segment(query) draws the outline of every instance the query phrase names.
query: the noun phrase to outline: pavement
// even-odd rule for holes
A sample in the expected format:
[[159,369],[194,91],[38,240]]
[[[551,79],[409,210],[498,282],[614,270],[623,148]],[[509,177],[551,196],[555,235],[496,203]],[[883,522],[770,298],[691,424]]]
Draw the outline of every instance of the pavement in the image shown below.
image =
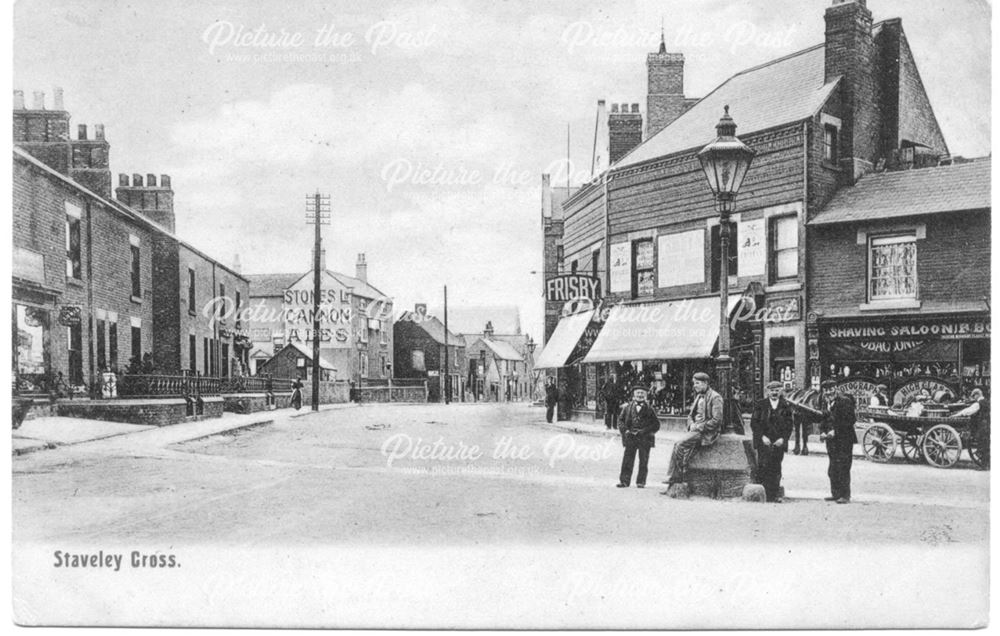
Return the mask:
[[[121,445],[134,445],[138,447],[159,447],[271,423],[277,419],[301,417],[312,412],[309,408],[298,411],[290,408],[246,414],[224,413],[221,418],[210,418],[162,427],[79,418],[48,416],[25,420],[19,428],[12,431],[12,446],[14,456],[122,436]],[[360,407],[356,403],[320,405],[320,412]]]

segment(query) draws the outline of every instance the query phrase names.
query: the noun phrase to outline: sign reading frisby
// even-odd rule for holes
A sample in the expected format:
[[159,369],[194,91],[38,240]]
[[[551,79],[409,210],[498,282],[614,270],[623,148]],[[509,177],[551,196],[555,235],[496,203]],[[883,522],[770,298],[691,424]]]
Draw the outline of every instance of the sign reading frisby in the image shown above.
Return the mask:
[[600,279],[591,276],[578,274],[564,274],[546,280],[546,297],[547,301],[563,302],[580,299],[598,300],[601,296]]

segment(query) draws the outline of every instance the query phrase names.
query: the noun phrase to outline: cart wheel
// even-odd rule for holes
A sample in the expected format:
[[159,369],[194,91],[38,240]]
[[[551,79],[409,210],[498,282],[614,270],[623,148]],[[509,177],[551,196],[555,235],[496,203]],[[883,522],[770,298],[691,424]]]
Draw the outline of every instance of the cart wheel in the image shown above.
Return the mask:
[[962,444],[959,434],[950,425],[940,424],[932,427],[924,436],[921,444],[926,461],[933,466],[941,468],[947,468],[953,466],[959,459],[962,449]]
[[969,441],[968,452],[969,456],[976,466],[984,469],[989,470],[990,464],[988,453],[984,453],[982,447],[977,442],[973,436]]
[[862,443],[863,452],[869,460],[881,463],[887,462],[894,456],[896,445],[895,433],[888,425],[881,423],[875,423],[868,427],[863,436]]
[[902,453],[908,461],[917,463],[925,461],[923,454],[922,445],[923,437],[919,436],[903,436],[900,441]]

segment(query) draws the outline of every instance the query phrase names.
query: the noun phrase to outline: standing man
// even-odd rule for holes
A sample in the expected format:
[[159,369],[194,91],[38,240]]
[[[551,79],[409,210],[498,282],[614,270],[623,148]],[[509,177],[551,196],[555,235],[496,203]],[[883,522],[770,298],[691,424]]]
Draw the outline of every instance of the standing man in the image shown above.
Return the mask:
[[823,384],[823,390],[829,394],[827,416],[821,424],[820,440],[826,442],[829,460],[828,476],[830,480],[831,496],[824,499],[841,504],[848,504],[851,498],[851,490],[850,473],[853,461],[853,447],[857,440],[855,429],[856,417],[854,398],[849,394],[835,391],[836,383],[828,381]]
[[888,387],[884,384],[879,384],[876,388],[876,392],[871,397],[869,401],[869,406],[874,407],[885,407],[889,406],[889,402],[887,394]]
[[553,419],[554,410],[559,400],[559,390],[555,383],[555,378],[550,376],[546,378],[545,390],[546,420],[548,423],[552,423]]
[[792,414],[790,405],[781,394],[782,383],[775,381],[767,383],[767,397],[757,402],[754,406],[751,422],[753,437],[753,446],[757,453],[759,479],[765,490],[768,502],[782,503],[779,491],[782,473],[782,463],[792,429]]
[[605,402],[605,424],[607,429],[610,430],[618,428],[618,420],[621,404],[625,399],[622,389],[618,382],[615,374],[612,372],[602,387],[601,394]]
[[953,414],[953,416],[966,416],[971,418],[972,431],[977,447],[982,455],[984,467],[988,467],[990,463],[990,405],[981,388],[975,388],[970,393],[969,398],[973,401],[969,406]]
[[647,389],[641,385],[634,385],[631,390],[632,400],[625,408],[618,426],[622,436],[624,451],[618,488],[626,488],[630,485],[636,452],[639,456],[639,465],[636,481],[637,488],[644,488],[648,472],[648,461],[651,448],[655,446],[655,433],[660,429],[660,422],[652,407],[647,401]]
[[[675,444],[670,461],[667,484],[672,485],[686,482],[687,469],[692,455],[701,447],[713,445],[720,434],[723,418],[723,397],[709,386],[710,377],[702,371],[693,375],[693,386],[695,394],[694,402],[689,413],[687,435]],[[660,494],[670,495],[669,489]]]

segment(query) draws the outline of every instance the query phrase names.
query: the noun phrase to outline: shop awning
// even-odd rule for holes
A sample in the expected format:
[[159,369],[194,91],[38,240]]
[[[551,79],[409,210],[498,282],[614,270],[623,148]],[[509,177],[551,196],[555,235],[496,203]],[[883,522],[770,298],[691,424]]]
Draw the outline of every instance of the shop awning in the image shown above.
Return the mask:
[[[709,297],[638,305],[620,305],[612,309],[595,342],[582,362],[589,363],[646,360],[704,359],[710,357],[719,335],[719,297]],[[737,294],[729,298],[729,310],[730,314],[742,297]]]
[[563,367],[576,346],[591,320],[595,312],[592,310],[562,318],[535,361],[534,369],[546,369]]

